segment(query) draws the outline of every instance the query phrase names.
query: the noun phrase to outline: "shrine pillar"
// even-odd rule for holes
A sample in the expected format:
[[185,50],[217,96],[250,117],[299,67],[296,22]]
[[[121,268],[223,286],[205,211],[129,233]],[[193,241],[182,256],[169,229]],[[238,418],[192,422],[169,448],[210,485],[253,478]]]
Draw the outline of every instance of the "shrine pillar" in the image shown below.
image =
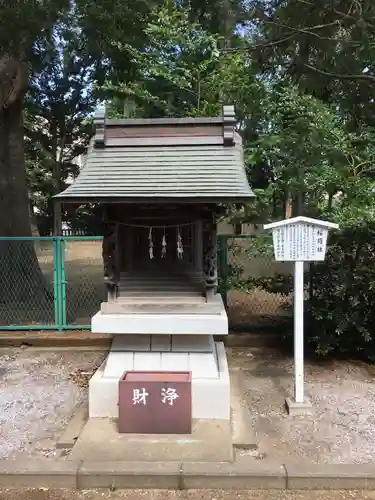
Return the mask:
[[216,293],[217,289],[217,280],[218,276],[217,263],[217,227],[216,220],[204,220],[203,237],[204,254],[203,259],[204,263],[203,267],[205,284],[206,301],[211,301]]
[[193,240],[194,244],[193,253],[193,259],[195,271],[198,274],[203,274],[203,227],[202,220],[198,220],[194,225]]
[[119,272],[119,256],[118,252],[119,248],[118,241],[118,224],[108,223],[103,238],[102,249],[102,253],[104,268],[104,283],[106,287],[107,299],[110,302],[115,300],[118,294]]

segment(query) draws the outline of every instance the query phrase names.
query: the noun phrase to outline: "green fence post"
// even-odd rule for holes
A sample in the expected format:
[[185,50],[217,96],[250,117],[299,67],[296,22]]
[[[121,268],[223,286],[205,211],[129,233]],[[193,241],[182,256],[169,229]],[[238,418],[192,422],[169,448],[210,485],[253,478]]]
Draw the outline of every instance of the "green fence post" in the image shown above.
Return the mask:
[[227,309],[227,301],[228,279],[228,239],[226,235],[219,235],[219,269],[220,285],[220,289],[224,304]]
[[67,324],[67,302],[66,298],[67,284],[65,270],[65,239],[61,238],[60,241],[60,252],[61,264],[60,268],[61,272],[61,289],[60,287],[61,293],[61,324],[62,328],[66,328]]
[[60,288],[60,249],[59,240],[53,237],[53,278],[54,300],[54,310],[55,324],[56,328],[61,329],[61,311]]

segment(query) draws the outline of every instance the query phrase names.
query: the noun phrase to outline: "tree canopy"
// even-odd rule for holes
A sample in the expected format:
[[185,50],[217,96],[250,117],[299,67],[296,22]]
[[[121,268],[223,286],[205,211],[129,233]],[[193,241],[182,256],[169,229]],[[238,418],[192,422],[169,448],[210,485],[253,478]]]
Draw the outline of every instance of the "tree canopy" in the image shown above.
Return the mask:
[[[234,102],[239,120],[239,129],[244,139],[249,178],[259,193],[259,206],[252,211],[252,217],[268,217],[281,211],[288,199],[298,212],[297,193],[304,193],[303,210],[310,212],[337,208],[337,199],[356,201],[354,184],[369,185],[373,174],[373,90],[375,79],[373,64],[375,7],[369,2],[289,0],[285,2],[271,1],[209,0],[205,2],[138,1],[131,3],[123,2],[50,0],[25,2],[18,0],[14,2],[3,1],[0,7],[1,36],[0,93],[3,110],[22,97],[26,130],[27,170],[33,203],[45,203],[67,178],[78,174],[73,158],[85,151],[90,133],[90,117],[97,100],[106,100],[111,114],[118,116],[172,116],[216,114],[223,102]],[[265,199],[269,209],[262,215]]]
[[[240,215],[248,221],[260,222],[300,213],[338,221],[342,228],[328,261],[334,269],[334,262],[351,262],[347,272],[361,276],[363,263],[372,261],[371,241],[374,221],[374,197],[372,186],[375,181],[374,155],[375,133],[374,109],[375,67],[375,5],[372,1],[326,0],[249,0],[206,0],[202,1],[136,0],[132,2],[101,0],[0,0],[0,211],[10,215],[0,221],[0,234],[6,236],[29,236],[30,232],[30,206],[49,221],[46,225],[52,230],[52,195],[79,173],[75,158],[85,152],[92,133],[91,116],[97,103],[105,100],[111,116],[193,116],[217,114],[224,103],[234,103],[244,146],[247,175],[258,197]],[[312,302],[316,322],[323,321],[325,304],[337,305],[328,336],[331,345],[342,330],[353,332],[353,323],[337,324],[342,312],[336,299],[330,302],[324,294],[328,290],[336,297],[342,297],[342,275],[338,271],[329,289],[323,279],[326,264],[322,264],[316,302]],[[368,323],[362,325],[363,338],[367,338],[369,327]],[[375,306],[375,298],[366,296],[366,302]],[[345,291],[346,308],[352,300]],[[349,242],[351,236],[356,240],[355,249]]]

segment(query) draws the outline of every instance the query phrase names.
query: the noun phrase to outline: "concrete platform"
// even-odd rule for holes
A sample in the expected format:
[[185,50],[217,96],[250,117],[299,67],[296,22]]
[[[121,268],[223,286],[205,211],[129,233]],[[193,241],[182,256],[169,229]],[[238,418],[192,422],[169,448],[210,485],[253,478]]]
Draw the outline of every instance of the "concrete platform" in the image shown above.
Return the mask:
[[171,314],[169,309],[163,313],[161,309],[158,313],[119,314],[119,313],[110,314],[100,311],[92,317],[91,326],[92,333],[131,334],[141,334],[148,335],[152,334],[173,335],[211,335],[213,331],[217,335],[228,335],[228,319],[222,299],[220,295],[214,296],[215,306],[212,313],[196,314],[196,312]]
[[[171,447],[178,448],[178,454],[181,448],[186,446],[188,458],[196,453],[196,448],[201,445],[200,456],[209,457],[214,455],[218,449],[221,455],[226,454],[226,458],[231,456],[231,448],[243,450],[256,448],[256,440],[247,408],[243,404],[243,388],[238,374],[231,372],[231,420],[195,420],[193,427],[193,434],[186,436],[182,435],[176,436],[145,436],[141,437],[123,433],[119,439],[124,448],[128,447],[129,437],[133,447],[143,445],[145,440],[151,440],[154,446],[161,441],[163,449],[168,450],[168,457],[172,456],[170,452]],[[102,434],[105,438],[105,453],[108,454],[108,449],[113,447],[108,445],[108,435],[116,444],[117,438],[116,419],[91,419],[89,424],[85,406],[79,406],[55,446],[59,449],[74,449],[74,454],[85,454],[85,447],[82,443],[82,439],[91,439],[91,435],[96,436],[92,443],[95,447],[96,439]],[[99,438],[99,447],[104,446],[103,438]],[[123,462],[122,453],[116,451],[116,457],[119,453]],[[81,444],[77,445],[79,438]],[[220,448],[224,445],[224,450]],[[225,442],[229,443],[226,447]],[[95,451],[90,448],[92,453]],[[94,454],[89,460],[93,459]]]
[[182,344],[177,346],[177,351],[159,352],[149,351],[149,343],[145,341],[144,350],[139,349],[141,344],[137,343],[137,351],[117,351],[116,341],[107,359],[95,373],[89,383],[89,418],[118,418],[118,383],[120,378],[125,371],[139,370],[166,371],[192,371],[192,413],[193,419],[207,419],[230,420],[230,386],[229,373],[224,345],[220,342],[212,342],[212,352],[207,352],[207,343],[200,348],[205,352],[192,352],[191,343],[186,344],[184,353]]
[[102,302],[100,312],[107,315],[118,314],[132,315],[135,314],[175,314],[182,315],[191,314],[196,315],[221,314],[221,305],[219,301],[215,301],[207,302],[204,296],[180,297],[171,295],[171,297],[128,298],[126,301],[124,297],[120,297],[111,302]]
[[92,460],[95,456],[103,462],[128,461],[168,462],[185,461],[216,462],[229,462],[233,460],[232,434],[230,420],[197,420],[193,421],[192,435],[164,435],[118,434],[116,419],[98,418],[88,420],[81,433],[69,456],[69,460],[80,461]]

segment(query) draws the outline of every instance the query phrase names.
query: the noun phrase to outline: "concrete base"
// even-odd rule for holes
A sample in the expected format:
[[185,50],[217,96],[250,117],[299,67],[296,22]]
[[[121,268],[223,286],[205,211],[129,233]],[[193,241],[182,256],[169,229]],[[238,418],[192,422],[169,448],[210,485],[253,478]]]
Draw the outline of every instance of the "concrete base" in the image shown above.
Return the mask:
[[98,460],[107,462],[123,461],[174,462],[179,461],[224,462],[233,461],[233,451],[230,420],[193,420],[193,431],[191,435],[167,435],[119,434],[117,430],[117,419],[95,419],[88,420],[69,456],[69,460],[92,460],[96,456]]
[[207,348],[208,343],[203,343],[200,349],[205,352],[194,352],[191,339],[184,347],[181,343],[177,344],[176,350],[166,352],[141,350],[139,345],[135,351],[127,351],[119,350],[119,347],[115,341],[107,359],[96,372],[90,380],[89,385],[89,418],[118,418],[118,389],[119,379],[124,372],[133,370],[160,371],[192,371],[192,413],[193,419],[214,419],[230,421],[230,387],[229,374],[224,344],[220,342],[214,343],[211,336],[210,352]]
[[[107,461],[219,461],[224,462],[232,460],[233,456],[229,373],[224,345],[222,342],[214,342],[212,335],[203,336],[193,335],[167,335],[137,336],[123,335],[115,338],[107,359],[95,373],[89,383],[89,418],[81,434],[73,448],[71,456],[72,460],[88,460],[94,456]],[[120,434],[117,429],[119,381],[124,371],[190,371],[192,376],[192,407],[193,429],[190,435],[172,435]]]
[[[230,425],[228,420],[214,420],[202,419],[193,422],[193,432],[190,436],[142,435],[144,436],[125,434],[113,436],[116,429],[116,419],[92,419],[88,422],[85,411],[85,406],[77,407],[76,411],[60,439],[56,444],[57,449],[65,448],[70,450],[74,447],[74,456],[84,454],[89,445],[86,443],[94,436],[91,442],[92,446],[97,446],[100,453],[103,445],[103,436],[107,435],[105,439],[106,445],[105,454],[108,454],[108,437],[115,442],[121,442],[124,448],[128,448],[128,443],[134,447],[136,442],[139,446],[151,442],[153,447],[157,443],[161,444],[163,453],[179,453],[185,461],[187,457],[198,456],[208,458],[222,456],[231,457],[232,449],[256,449],[257,445],[247,407],[243,403],[243,395],[244,387],[237,373],[231,372],[231,416]],[[93,454],[89,459],[91,461],[98,452],[90,448]],[[123,456],[118,449],[115,449],[115,456]],[[219,444],[225,448],[217,451]],[[75,447],[80,437],[80,444]],[[203,448],[198,451],[198,444]],[[231,429],[231,440],[229,435]]]
[[222,299],[220,295],[216,295],[214,299],[215,301],[215,312],[212,314],[198,314],[190,313],[172,314],[168,311],[151,314],[106,314],[100,311],[92,317],[91,324],[91,331],[95,333],[128,334],[142,334],[147,335],[154,334],[177,335],[211,335],[213,331],[217,335],[228,335],[228,319]]
[[310,414],[313,412],[313,408],[312,404],[308,401],[306,400],[302,403],[297,403],[294,399],[290,398],[286,398],[285,401],[285,405],[287,410],[290,415],[294,416]]

